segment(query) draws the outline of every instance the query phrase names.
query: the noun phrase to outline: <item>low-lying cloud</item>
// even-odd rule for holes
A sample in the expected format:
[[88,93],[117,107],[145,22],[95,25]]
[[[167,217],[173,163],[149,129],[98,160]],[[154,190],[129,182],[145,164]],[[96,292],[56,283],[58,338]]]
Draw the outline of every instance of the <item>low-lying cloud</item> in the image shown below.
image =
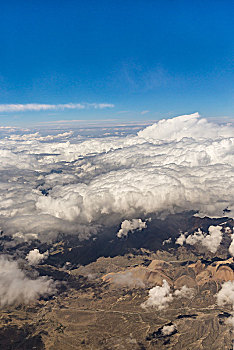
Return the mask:
[[39,277],[35,279],[31,279],[26,276],[25,272],[21,269],[16,261],[11,261],[1,255],[0,260],[0,305],[2,306],[23,303],[29,303],[35,301],[41,297],[45,297],[54,294],[56,291],[56,283],[51,279],[47,277]]
[[210,252],[215,253],[216,253],[217,250],[222,240],[223,234],[222,230],[222,226],[210,226],[208,229],[208,234],[204,232],[199,228],[197,231],[192,234],[188,235],[183,233],[180,234],[176,241],[177,244],[182,245],[185,243],[190,245],[194,245],[198,243],[207,248]]
[[119,238],[126,237],[130,231],[132,234],[135,230],[140,231],[147,227],[146,222],[144,222],[140,219],[133,219],[131,220],[125,220],[121,223],[121,227],[117,234],[117,237]]
[[174,299],[175,298],[186,298],[190,299],[194,297],[195,293],[195,292],[194,288],[189,288],[185,285],[180,289],[176,289],[172,294],[170,286],[166,280],[163,280],[163,282],[162,286],[156,286],[150,289],[148,299],[142,304],[140,305],[144,308],[153,307],[159,310],[161,310],[166,309],[169,305]]
[[176,327],[173,323],[172,325],[165,325],[162,329],[161,331],[164,336],[170,336],[176,329]]
[[228,324],[232,327],[232,331],[234,331],[234,281],[227,281],[222,284],[222,287],[216,296],[217,300],[217,304],[220,306],[229,305],[231,305],[233,310],[232,315],[232,316],[227,319],[227,324]]
[[48,251],[44,252],[45,253],[40,253],[40,251],[36,248],[32,250],[27,254],[26,259],[30,265],[36,265],[42,262],[47,259],[49,255]]
[[173,301],[173,296],[171,292],[170,291],[170,286],[166,280],[163,280],[163,285],[161,286],[156,286],[150,289],[149,292],[149,296],[147,300],[141,305],[143,308],[154,307],[158,309],[158,310],[162,310],[168,307],[169,303]]

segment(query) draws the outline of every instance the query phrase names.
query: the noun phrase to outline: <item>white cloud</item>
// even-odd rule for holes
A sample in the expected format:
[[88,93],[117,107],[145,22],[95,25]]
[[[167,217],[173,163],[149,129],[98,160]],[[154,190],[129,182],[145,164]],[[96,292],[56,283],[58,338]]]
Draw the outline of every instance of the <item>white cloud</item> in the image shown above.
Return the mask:
[[186,237],[184,233],[181,232],[179,237],[176,239],[175,243],[182,246],[186,241]]
[[180,289],[175,290],[173,294],[171,291],[170,286],[166,280],[163,280],[163,285],[161,286],[156,286],[150,289],[148,298],[141,306],[144,308],[150,307],[154,307],[158,309],[158,310],[162,310],[168,307],[170,302],[172,302],[174,298],[186,298],[190,299],[194,297],[195,292],[195,288],[189,288],[185,285]]
[[211,226],[208,228],[209,234],[204,233],[201,229],[200,229],[187,237],[183,234],[182,233],[176,241],[176,243],[182,245],[185,243],[191,245],[196,245],[194,244],[199,243],[203,246],[207,248],[210,252],[215,253],[217,250],[222,240],[223,234],[221,230],[222,230],[222,226]]
[[[67,140],[68,135],[61,131],[58,138],[51,139],[51,135],[43,136],[32,131],[30,137],[24,136],[0,139],[0,225],[5,234],[36,234],[41,239],[45,240],[55,236],[58,232],[79,234],[80,237],[86,237],[93,233],[97,233],[100,226],[120,225],[125,219],[131,222],[133,218],[143,218],[152,214],[163,217],[170,213],[175,213],[187,210],[199,210],[199,215],[214,217],[223,216],[223,209],[228,207],[231,211],[228,215],[233,215],[234,205],[234,179],[233,175],[234,153],[234,127],[216,125],[198,117],[194,114],[161,121],[141,131],[136,136],[93,138],[83,140],[73,137],[71,141]],[[207,247],[214,250],[212,240],[217,243],[220,238],[220,231],[215,233],[210,233],[204,241]]]
[[180,117],[164,120],[166,119],[161,120],[157,123],[150,126],[139,132],[139,136],[145,138],[149,139],[168,140],[174,140],[178,141],[186,137],[197,139],[205,138],[206,139],[212,138],[212,139],[220,136],[225,137],[232,137],[233,135],[231,132],[232,127],[226,126],[219,126],[218,130],[217,125],[209,122],[205,119],[201,119],[198,113],[193,114],[189,115],[178,116]]
[[170,244],[172,241],[171,236],[170,238],[163,241],[162,245]]
[[176,330],[176,326],[173,324],[171,325],[165,325],[162,329],[162,331],[161,331],[164,336],[168,336],[170,335]]
[[154,307],[158,309],[158,310],[162,310],[168,307],[168,305],[173,299],[172,293],[170,293],[170,287],[167,281],[163,279],[163,285],[154,287],[153,288],[149,290],[149,296],[147,300],[142,304],[140,305],[144,308],[150,307]]
[[217,293],[216,298],[217,296],[217,302],[219,306],[222,306],[226,304],[231,304],[234,308],[234,281],[228,281],[223,283],[221,290]]
[[234,255],[234,234],[231,235],[232,240],[230,245],[229,248],[229,252],[233,257]]
[[49,141],[62,139],[71,137],[73,133],[73,131],[67,131],[69,132],[58,133],[60,134],[42,136],[38,133],[40,132],[30,133],[21,135],[13,134],[8,137],[9,140],[18,141],[34,141],[32,140],[41,141]]
[[[227,281],[222,284],[222,287],[218,293],[216,294],[217,302],[219,306],[223,306],[227,304],[231,305],[233,310],[234,311],[234,281]],[[232,316],[227,319],[227,324],[229,324],[234,330],[234,312],[233,313],[232,311]]]
[[36,111],[54,110],[75,109],[82,109],[91,107],[96,109],[113,108],[114,106],[113,104],[103,103],[83,103],[85,104],[78,103],[56,104],[43,104],[33,103],[30,103],[26,104],[0,104],[0,112],[15,112]]
[[180,289],[175,290],[174,295],[179,298],[186,298],[190,299],[194,297],[195,292],[194,288],[189,288],[185,285]]
[[56,283],[51,279],[47,277],[39,277],[35,279],[31,279],[27,277],[24,271],[20,269],[16,261],[9,261],[4,257],[0,257],[0,305],[2,306],[9,305],[17,303],[29,303],[34,301],[40,297],[43,297],[54,294],[56,291]]
[[36,265],[48,258],[49,253],[47,251],[43,253],[39,253],[41,252],[37,249],[33,249],[27,254],[26,258],[28,261],[30,265]]
[[141,231],[145,228],[147,228],[146,222],[144,222],[140,219],[133,219],[131,220],[125,220],[121,223],[121,227],[117,234],[117,237],[120,238],[127,236],[129,232],[133,232],[136,230]]

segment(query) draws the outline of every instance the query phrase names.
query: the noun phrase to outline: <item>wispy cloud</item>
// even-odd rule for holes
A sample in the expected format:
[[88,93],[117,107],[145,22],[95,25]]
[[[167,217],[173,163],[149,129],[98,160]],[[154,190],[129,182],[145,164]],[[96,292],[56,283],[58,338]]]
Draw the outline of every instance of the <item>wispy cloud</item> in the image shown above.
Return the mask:
[[81,109],[92,108],[96,109],[113,108],[114,106],[113,104],[105,103],[78,103],[56,104],[46,104],[30,103],[28,104],[0,104],[0,112],[15,112],[36,111],[56,110],[75,109]]
[[150,112],[149,110],[143,110],[145,111],[141,111],[141,115],[144,115]]

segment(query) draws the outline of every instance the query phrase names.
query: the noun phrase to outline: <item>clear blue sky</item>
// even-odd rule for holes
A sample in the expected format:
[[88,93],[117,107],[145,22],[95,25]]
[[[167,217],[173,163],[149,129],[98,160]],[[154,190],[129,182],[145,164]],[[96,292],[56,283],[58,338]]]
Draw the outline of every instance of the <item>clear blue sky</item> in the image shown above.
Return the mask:
[[[205,116],[233,116],[234,95],[233,78],[234,1],[224,0],[193,0],[146,0],[142,1],[120,0],[84,0],[57,0],[37,1],[21,0],[9,1],[0,1],[0,104],[52,104],[81,103],[85,106],[81,109],[60,107],[53,110],[35,111],[5,111],[3,106],[0,113],[0,124],[14,124],[65,119],[122,119],[130,120],[153,119],[198,111]],[[110,108],[95,108],[88,103],[107,103],[115,105]]]

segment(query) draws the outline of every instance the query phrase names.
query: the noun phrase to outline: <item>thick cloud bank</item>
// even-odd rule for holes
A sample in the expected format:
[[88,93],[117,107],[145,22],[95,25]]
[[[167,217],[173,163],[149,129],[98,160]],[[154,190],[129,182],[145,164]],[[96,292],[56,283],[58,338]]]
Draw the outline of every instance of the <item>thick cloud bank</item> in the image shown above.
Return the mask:
[[16,261],[10,261],[3,257],[0,257],[0,306],[10,305],[17,303],[28,303],[33,301],[41,297],[45,297],[54,294],[56,291],[56,286],[55,282],[47,277],[39,277],[35,279],[31,279],[26,276],[24,271],[20,269]]
[[79,234],[83,238],[99,231],[102,226],[120,225],[122,221],[137,218],[143,221],[152,214],[164,216],[168,214],[188,210],[199,210],[200,215],[223,216],[223,210],[228,207],[232,216],[234,207],[234,182],[233,178],[234,150],[234,129],[231,125],[221,126],[200,118],[198,114],[192,114],[161,121],[141,131],[135,136],[95,138],[83,140],[61,133],[48,138],[37,135],[22,138],[12,135],[0,140],[0,155],[1,159],[0,172],[0,226],[4,233],[27,240],[37,237],[46,240],[54,237],[59,233]]

